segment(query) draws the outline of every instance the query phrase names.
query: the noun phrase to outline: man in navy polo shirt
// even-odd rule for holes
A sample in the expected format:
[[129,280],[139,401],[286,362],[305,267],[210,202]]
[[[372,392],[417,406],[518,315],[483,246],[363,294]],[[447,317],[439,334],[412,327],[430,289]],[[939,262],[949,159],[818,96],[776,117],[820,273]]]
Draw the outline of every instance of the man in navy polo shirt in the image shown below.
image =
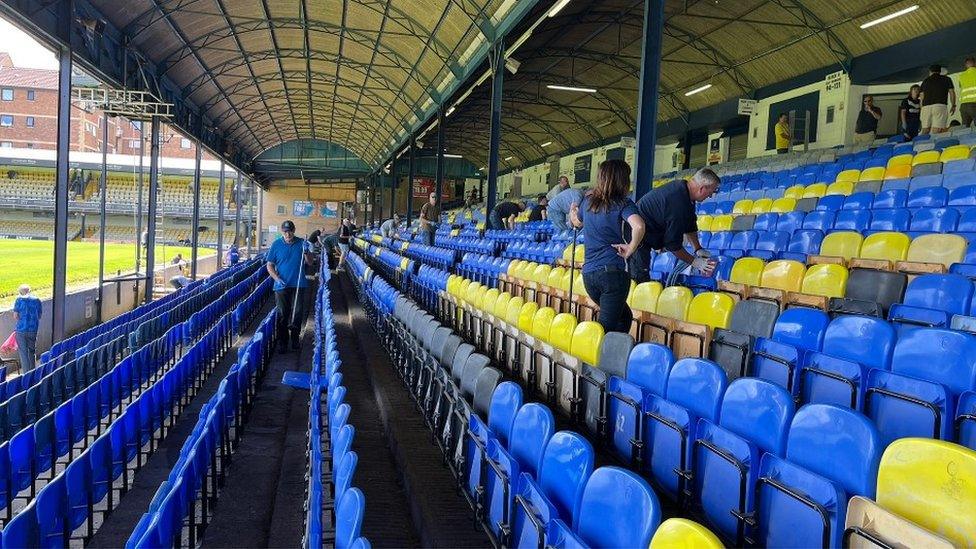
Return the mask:
[[286,220],[280,225],[282,236],[273,242],[267,255],[267,269],[274,282],[275,301],[278,312],[277,328],[280,352],[287,353],[289,341],[293,350],[298,350],[300,343],[300,334],[304,321],[305,289],[308,285],[303,268],[305,241],[295,235],[295,224],[290,220]]
[[25,373],[35,368],[35,350],[37,333],[42,312],[42,305],[40,300],[30,293],[30,287],[26,284],[19,286],[19,296],[15,299],[14,310],[14,317],[17,322],[15,329],[15,338],[17,343],[21,366],[21,373]]

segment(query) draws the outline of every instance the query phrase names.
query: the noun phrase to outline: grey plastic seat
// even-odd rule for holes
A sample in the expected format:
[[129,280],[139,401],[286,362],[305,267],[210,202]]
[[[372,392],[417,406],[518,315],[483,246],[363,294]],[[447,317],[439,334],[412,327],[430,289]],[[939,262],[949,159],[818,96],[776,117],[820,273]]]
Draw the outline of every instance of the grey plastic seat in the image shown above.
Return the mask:
[[855,268],[850,271],[845,292],[845,298],[833,298],[829,301],[828,312],[831,316],[846,314],[858,314],[886,318],[892,304],[901,302],[904,295],[908,280],[906,274],[901,273],[868,269]]
[[475,348],[470,344],[466,343],[462,343],[457,350],[451,365],[451,378],[459,387],[462,375],[462,374],[468,359],[475,351]]
[[819,199],[814,197],[808,198],[802,198],[797,201],[794,210],[797,211],[809,212],[813,211],[816,207],[818,203]]
[[770,337],[779,314],[779,307],[776,303],[751,299],[742,301],[734,308],[728,329],[715,329],[709,352],[709,358],[721,366],[730,381],[745,376],[756,337]]
[[604,435],[601,425],[605,423],[607,413],[606,406],[606,395],[608,379],[611,375],[626,379],[628,361],[635,342],[629,334],[618,332],[607,332],[603,338],[599,354],[599,368],[584,364],[581,375],[579,388],[583,418],[583,422],[588,430],[593,434]]
[[478,377],[482,369],[486,368],[490,363],[490,359],[486,356],[476,353],[472,353],[466,362],[462,374],[460,386],[462,397],[469,402],[473,400],[477,383]]
[[487,420],[492,396],[497,386],[501,381],[502,377],[502,372],[495,368],[491,367],[484,367],[480,371],[476,380],[473,401],[472,403],[474,412]]
[[733,220],[731,230],[736,231],[752,230],[757,216],[749,214],[751,215],[742,215],[736,216]]
[[459,347],[463,342],[459,336],[453,333],[450,333],[445,340],[438,356],[440,365],[444,369],[450,370],[456,353]]
[[918,164],[912,167],[911,174],[912,177],[924,176],[941,174],[943,166],[941,162],[932,162],[928,163]]
[[883,181],[862,181],[855,184],[854,191],[855,193],[862,192],[869,192],[877,194],[881,191]]

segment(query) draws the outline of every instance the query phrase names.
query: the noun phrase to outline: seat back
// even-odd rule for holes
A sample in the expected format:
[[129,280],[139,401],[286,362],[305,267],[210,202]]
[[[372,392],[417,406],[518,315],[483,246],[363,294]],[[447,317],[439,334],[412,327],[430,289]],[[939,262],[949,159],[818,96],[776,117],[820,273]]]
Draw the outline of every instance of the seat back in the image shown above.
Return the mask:
[[671,286],[663,290],[659,298],[656,311],[659,315],[677,320],[685,320],[687,316],[688,311],[692,298],[692,293],[690,289],[679,286]]
[[455,354],[451,367],[451,375],[456,383],[461,383],[462,375],[467,364],[470,356],[475,352],[475,348],[471,345],[463,342],[458,348]]
[[948,442],[914,438],[896,440],[887,447],[881,460],[877,482],[877,503],[884,508],[946,538],[959,547],[971,546],[976,538],[976,521],[972,520],[972,510],[976,508],[976,489],[951,489],[958,486],[960,479],[976,479],[976,451]]
[[590,475],[582,494],[576,530],[583,542],[592,547],[647,547],[661,520],[661,507],[656,495],[647,482],[635,473],[619,467],[608,466],[599,468]]
[[[473,410],[481,417],[488,417],[492,401],[493,394],[502,377],[502,372],[492,367],[484,366],[479,370],[475,383],[473,395]],[[486,365],[489,361],[482,355],[474,355],[480,357],[486,359]]]
[[527,403],[518,410],[512,427],[510,441],[508,447],[511,454],[521,465],[521,470],[534,477],[538,477],[544,451],[555,430],[555,420],[549,408],[539,403]]
[[537,303],[532,301],[522,303],[519,313],[517,326],[522,332],[531,334],[534,326],[534,317],[539,307]]
[[840,257],[849,260],[853,257],[858,257],[862,246],[863,238],[859,233],[847,231],[841,231],[828,234],[821,243],[819,255],[834,257]]
[[571,431],[559,431],[553,435],[547,444],[542,457],[539,483],[543,492],[558,511],[559,516],[575,524],[579,514],[579,506],[585,485],[594,468],[594,451],[592,445],[583,437]]
[[943,311],[952,314],[969,314],[973,291],[973,283],[965,276],[953,274],[929,274],[919,276],[910,282],[906,290],[903,302],[905,305]]
[[586,364],[594,366],[600,366],[601,350],[601,344],[604,338],[604,329],[599,323],[591,321],[584,321],[575,326],[572,335],[572,341],[569,352]]
[[577,326],[577,319],[574,315],[567,313],[560,313],[553,318],[549,334],[547,341],[554,347],[565,352],[571,352],[573,335]]
[[685,408],[698,417],[714,421],[718,418],[722,397],[728,384],[726,375],[719,365],[709,360],[692,358],[684,358],[676,362],[670,373],[666,390],[666,400]]
[[640,311],[652,312],[656,312],[657,303],[663,288],[662,283],[655,281],[643,282],[637,285],[633,290],[630,305],[631,307]]
[[761,278],[760,285],[765,288],[769,288],[792,292],[799,291],[802,285],[803,278],[806,268],[804,264],[797,261],[789,260],[776,260],[765,265]]
[[729,278],[730,282],[752,286],[758,286],[760,282],[765,263],[761,259],[752,257],[744,257],[737,260],[733,265]]
[[879,318],[856,315],[844,315],[833,319],[824,331],[822,350],[826,354],[855,361],[871,368],[889,369],[897,337],[896,333],[891,324]]
[[845,292],[848,275],[848,271],[845,267],[834,264],[818,264],[808,268],[804,276],[802,283],[801,291],[806,294],[830,297],[842,297]]
[[523,392],[519,384],[509,381],[498,384],[491,396],[490,408],[487,415],[489,427],[503,446],[508,447],[511,433],[516,416],[523,403]]
[[786,436],[794,414],[794,404],[792,396],[784,389],[768,381],[755,378],[742,378],[731,382],[723,397],[719,417],[719,425],[744,439],[752,442],[763,451],[783,456],[786,448]]
[[947,270],[955,263],[963,262],[966,254],[968,243],[964,237],[957,235],[930,234],[916,237],[911,243],[908,250],[906,260],[910,262],[942,264]]
[[734,300],[728,294],[717,292],[703,292],[692,299],[688,308],[687,321],[705,325],[711,328],[726,328],[729,324],[735,304]]
[[779,306],[773,302],[749,299],[738,303],[733,310],[728,330],[719,329],[715,331],[709,350],[709,358],[721,366],[729,380],[735,379],[744,375],[755,337],[769,337],[779,312]]
[[633,348],[628,359],[626,377],[627,381],[645,389],[656,395],[664,397],[666,391],[668,379],[674,363],[673,353],[669,347],[654,343],[640,343]]
[[863,259],[878,260],[884,260],[894,262],[903,260],[907,257],[907,253],[910,242],[910,238],[906,234],[898,232],[880,232],[868,236],[862,244],[860,253],[858,257]]
[[531,329],[529,333],[536,338],[545,341],[549,339],[553,320],[557,313],[552,307],[543,307],[535,310],[532,320]]

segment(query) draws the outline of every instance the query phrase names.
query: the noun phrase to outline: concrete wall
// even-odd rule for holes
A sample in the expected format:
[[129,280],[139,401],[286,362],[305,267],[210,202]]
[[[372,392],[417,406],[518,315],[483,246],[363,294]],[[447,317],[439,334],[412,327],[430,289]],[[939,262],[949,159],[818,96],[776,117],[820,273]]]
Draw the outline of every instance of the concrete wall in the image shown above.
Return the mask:
[[[97,324],[98,291],[96,287],[70,292],[66,297],[65,310],[65,331],[70,336],[85,330]],[[125,282],[106,282],[103,286],[103,298],[101,304],[102,321],[106,321],[135,308],[140,304],[144,293],[144,281],[127,281]],[[42,301],[42,314],[37,343],[37,355],[51,348],[51,298]],[[167,292],[173,290],[165,282],[178,273],[178,266],[165,265],[156,269],[155,280],[156,290]],[[3,341],[14,331],[16,324],[11,311],[0,311],[0,337]],[[208,276],[216,271],[218,264],[216,255],[198,260],[198,277]],[[2,356],[8,358],[16,357],[16,353]]]
[[[261,193],[263,204],[263,227],[261,227],[265,246],[269,245],[278,235],[279,225],[288,218],[295,223],[297,234],[302,237],[317,229],[327,233],[335,232],[338,227],[339,220],[338,213],[343,202],[354,202],[356,198],[355,183],[339,183],[319,186],[315,185],[310,186],[298,181],[276,182],[268,191]],[[314,205],[310,216],[295,216],[295,201],[304,202],[311,201]],[[326,217],[322,215],[322,206],[338,212],[336,217]]]

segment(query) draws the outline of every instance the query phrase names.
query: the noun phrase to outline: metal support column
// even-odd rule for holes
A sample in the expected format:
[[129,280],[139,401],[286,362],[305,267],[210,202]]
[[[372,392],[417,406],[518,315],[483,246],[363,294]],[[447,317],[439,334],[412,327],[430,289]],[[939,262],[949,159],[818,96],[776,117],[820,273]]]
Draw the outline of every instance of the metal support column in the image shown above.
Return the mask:
[[683,154],[682,169],[686,169],[690,167],[691,152],[693,135],[690,129],[685,133],[684,142],[682,148]]
[[225,207],[225,180],[226,164],[221,159],[218,193],[218,218],[217,241],[217,270],[222,266],[223,256],[223,235]]
[[140,142],[139,151],[139,170],[138,177],[136,231],[137,238],[136,249],[136,271],[140,271],[142,263],[142,248],[145,242],[143,235],[144,172],[144,162],[145,140],[144,131],[145,121],[139,121],[139,138]]
[[160,156],[160,133],[161,119],[155,115],[152,119],[150,154],[150,180],[147,219],[145,302],[152,301],[154,288],[155,247],[156,239],[156,219],[158,203]]
[[203,147],[201,142],[198,138],[195,142],[196,146],[195,157],[195,165],[193,179],[193,196],[191,244],[191,278],[196,281],[198,270],[197,266],[199,243],[200,207],[201,183],[201,164]]
[[395,153],[393,154],[390,166],[391,181],[390,192],[390,217],[392,218],[396,211],[396,205],[395,201],[396,197],[396,190],[398,185],[397,170],[397,157]]
[[664,11],[665,0],[645,0],[644,7],[643,38],[636,139],[635,199],[639,199],[651,189],[654,172],[654,160],[655,152],[663,33]]
[[238,170],[235,182],[234,192],[235,214],[235,221],[234,236],[232,245],[240,247],[240,228],[242,215],[241,206],[241,197],[243,194],[242,176],[239,170]]
[[99,268],[98,291],[96,318],[98,323],[102,322],[104,271],[105,234],[106,228],[107,155],[108,127],[108,114],[103,111],[102,120],[102,137],[101,150],[102,154],[101,165],[101,173],[99,183],[100,207],[99,236]]
[[[70,46],[62,46],[59,51],[59,78],[57,120],[57,139],[56,176],[55,183],[54,264],[52,310],[52,344],[65,338],[66,276],[69,187],[69,163],[71,132],[70,126],[72,53]],[[68,12],[60,14],[68,20],[60,22],[66,43],[70,43],[70,24],[73,9],[71,1],[61,2],[62,9]]]
[[500,141],[502,97],[505,67],[504,46],[503,42],[499,41],[491,47],[490,57],[492,74],[490,128],[487,186],[487,196],[485,200],[486,208],[485,215],[488,220],[496,204],[497,196],[498,165]]
[[256,241],[257,253],[261,253],[263,249],[263,235],[264,213],[263,197],[264,191],[260,186],[258,186],[255,195],[255,200],[258,200],[258,208],[257,225],[255,233],[257,242]]
[[435,186],[437,211],[440,211],[442,206],[442,200],[444,173],[444,153],[445,139],[444,135],[445,117],[445,112],[443,104],[438,107],[437,114],[436,156],[435,175]]
[[412,216],[413,189],[413,185],[415,174],[415,156],[416,142],[415,138],[412,134],[409,141],[408,177],[406,184],[406,214],[405,212],[406,226],[409,228]]
[[256,198],[256,187],[254,178],[249,178],[248,206],[247,229],[247,258],[249,259],[253,256],[254,238],[254,205]]

